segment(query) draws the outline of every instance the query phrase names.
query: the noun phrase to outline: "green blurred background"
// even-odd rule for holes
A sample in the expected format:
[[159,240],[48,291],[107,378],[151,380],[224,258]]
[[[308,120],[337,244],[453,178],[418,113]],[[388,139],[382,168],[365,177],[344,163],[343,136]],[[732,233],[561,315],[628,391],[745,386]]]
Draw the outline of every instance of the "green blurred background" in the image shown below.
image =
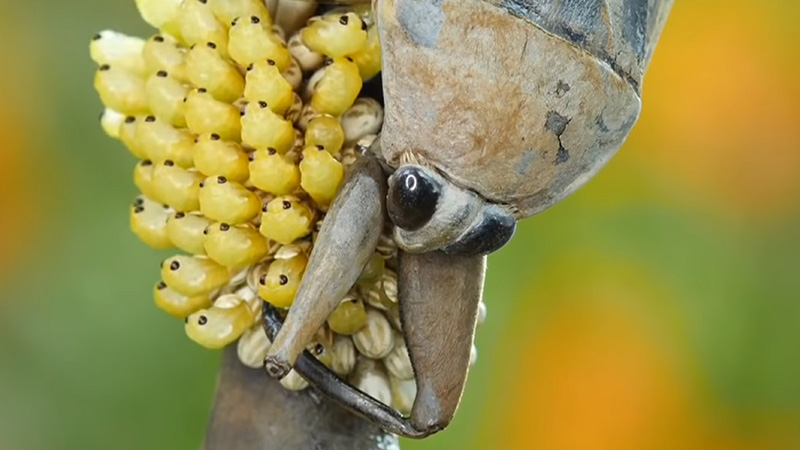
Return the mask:
[[[405,449],[644,450],[673,449],[768,450],[800,449],[800,85],[800,3],[793,0],[678,0],[645,82],[643,116],[624,149],[592,183],[562,204],[521,224],[514,242],[491,258],[486,293],[489,315],[478,336],[479,363],[472,372],[461,411],[450,428],[430,440],[406,443]],[[135,194],[131,174],[135,159],[101,132],[97,118],[102,107],[90,83],[95,69],[88,56],[88,41],[96,31],[107,28],[145,36],[152,33],[138,18],[132,0],[1,0],[0,15],[0,288],[0,449],[196,449],[200,443],[212,393],[219,354],[201,349],[185,338],[182,326],[152,306],[151,291],[163,255],[145,248],[128,230],[128,205]]]

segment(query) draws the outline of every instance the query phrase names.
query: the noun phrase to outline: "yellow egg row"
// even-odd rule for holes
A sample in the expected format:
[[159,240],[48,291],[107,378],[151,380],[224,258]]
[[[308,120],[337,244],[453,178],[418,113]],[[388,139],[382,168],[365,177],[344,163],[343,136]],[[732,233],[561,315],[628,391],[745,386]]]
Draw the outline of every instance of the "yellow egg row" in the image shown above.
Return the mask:
[[[180,166],[187,167],[198,162],[192,159],[192,144],[196,142],[198,135],[205,145],[209,140],[233,142],[247,149],[272,149],[283,155],[298,146],[298,137],[291,121],[270,109],[268,101],[260,101],[248,104],[239,112],[235,106],[213,100],[200,89],[190,92],[180,100],[180,110],[188,113],[179,117],[183,120],[188,120],[191,126],[188,130],[155,115],[123,116],[110,108],[103,114],[102,123],[108,134],[123,141],[132,154],[138,158],[159,162],[168,159],[178,162]],[[333,155],[338,154],[344,144],[378,131],[382,120],[382,107],[373,100],[361,99],[352,105],[341,118],[315,113],[305,125],[305,146],[321,146]],[[241,145],[237,133],[241,133]]]
[[[251,185],[270,195],[287,195],[298,192],[299,185],[322,208],[327,208],[333,198],[344,176],[344,165],[321,147],[307,147],[302,154],[302,161],[296,165],[292,159],[273,150],[260,150],[247,155],[234,143],[214,140],[213,134],[209,139],[201,138],[194,147],[195,169],[190,165],[191,151],[167,154],[159,158],[160,164],[146,159],[137,164],[134,170],[134,182],[141,192],[148,197],[183,212],[200,210],[216,220],[240,223],[251,219],[260,205],[260,197],[244,186]],[[223,188],[207,182],[209,173],[219,173],[216,180],[225,180]],[[214,206],[226,200],[233,200],[229,205]],[[204,191],[206,185],[212,186]]]
[[[197,28],[188,41],[191,49],[183,49],[180,42],[166,35],[158,35],[146,42],[112,32],[104,32],[97,35],[90,46],[91,55],[100,67],[95,78],[95,85],[105,106],[125,115],[149,114],[148,103],[153,103],[156,115],[179,127],[185,123],[178,110],[178,101],[186,96],[186,83],[201,88],[217,101],[231,103],[243,97],[251,102],[266,101],[274,112],[282,113],[291,105],[289,86],[296,88],[300,79],[295,73],[295,85],[289,84],[278,77],[296,63],[285,43],[259,16],[255,15],[234,20],[230,32],[230,42],[222,31],[225,27],[218,23],[203,2],[185,1],[189,11],[180,19],[193,22],[191,29]],[[312,106],[318,113],[339,116],[351,105],[360,91],[362,80],[375,75],[380,70],[380,50],[376,32],[369,34],[376,37],[369,46],[366,25],[356,13],[349,13],[340,16],[332,15],[313,21],[302,33],[302,40],[310,44],[306,48],[302,42],[295,42],[293,48],[307,50],[305,54],[297,53],[305,62],[308,54],[324,54],[330,57],[321,77],[321,90],[312,100]],[[252,74],[241,74],[245,66]],[[246,89],[247,83],[259,87]],[[198,134],[209,130],[197,130],[190,126]],[[370,60],[370,68],[362,64]]]
[[[268,240],[284,245],[288,245],[311,234],[315,225],[316,211],[309,205],[295,196],[279,196],[262,206],[260,199],[252,192],[233,182],[223,182],[222,176],[203,181],[204,188],[200,188],[199,212],[184,212],[141,195],[131,207],[130,221],[131,229],[143,242],[156,249],[176,247],[189,253],[206,255],[226,267],[239,268],[251,265],[263,258],[267,252]],[[260,214],[258,228],[250,221]],[[194,207],[186,211],[195,211]]]
[[[95,76],[95,87],[104,105],[114,111],[131,116],[152,114],[169,124],[179,127],[186,127],[195,134],[217,133],[227,140],[240,141],[253,148],[273,147],[287,151],[293,138],[285,132],[293,123],[283,117],[298,101],[286,77],[273,67],[270,61],[252,64],[243,80],[233,66],[226,66],[228,74],[223,73],[226,68],[219,67],[205,73],[194,69],[188,74],[195,89],[191,89],[167,70],[159,70],[145,79],[118,66],[106,64],[99,66]],[[354,63],[349,58],[335,58],[320,70],[318,78],[312,78],[312,92],[308,107],[317,115],[341,116],[352,107],[361,90],[363,82]],[[272,121],[263,127],[254,126],[255,120],[247,117],[260,111],[257,117]],[[193,55],[199,52],[197,47],[188,53]],[[273,137],[263,135],[267,133],[277,134]],[[237,107],[235,102],[247,105]]]

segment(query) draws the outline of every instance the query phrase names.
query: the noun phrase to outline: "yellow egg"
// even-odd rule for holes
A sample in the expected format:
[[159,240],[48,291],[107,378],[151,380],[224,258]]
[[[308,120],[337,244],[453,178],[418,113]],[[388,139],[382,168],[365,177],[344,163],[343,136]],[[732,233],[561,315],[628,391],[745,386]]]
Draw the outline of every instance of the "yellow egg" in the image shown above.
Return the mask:
[[311,208],[293,196],[281,196],[274,199],[264,206],[261,221],[260,232],[268,238],[282,244],[287,245],[302,237],[309,235],[314,224],[314,214]]
[[186,55],[186,70],[189,81],[196,86],[203,87],[217,100],[228,103],[232,103],[242,96],[244,89],[244,79],[236,67],[227,61],[219,52],[219,46],[213,42],[208,42],[193,46]]
[[227,51],[228,37],[227,28],[219,22],[205,0],[185,0],[182,4],[177,18],[181,36],[184,42],[189,46],[199,44],[204,44],[210,42],[216,43],[223,54],[227,55]]
[[297,392],[307,389],[309,385],[307,381],[293,369],[287,374],[287,375],[280,380],[280,384],[286,389],[290,391]]
[[133,179],[135,185],[143,195],[149,198],[153,198],[157,195],[154,186],[153,178],[154,164],[149,160],[142,160],[135,166]]
[[240,112],[237,108],[230,104],[218,101],[211,96],[203,87],[190,92],[184,104],[184,111],[188,127],[193,132],[200,135],[215,133],[220,135],[222,139],[230,141],[239,141],[241,133]]
[[176,127],[186,127],[186,122],[183,109],[183,100],[189,92],[189,88],[183,84],[176,78],[169,76],[168,71],[160,70],[148,78],[145,88],[149,107],[155,116],[160,119],[167,122]]
[[303,29],[301,33],[303,41],[312,51],[335,58],[350,55],[361,51],[367,42],[367,29],[366,25],[358,14],[350,12],[351,13],[325,15],[321,19],[313,21],[310,25]]
[[201,255],[205,253],[204,245],[205,237],[204,231],[214,223],[200,214],[193,213],[189,214],[182,212],[177,212],[169,217],[167,224],[167,235],[174,246],[189,253]]
[[145,80],[134,73],[105,64],[100,66],[96,73],[94,81],[95,88],[99,95],[104,106],[115,110],[127,115],[147,114],[149,110],[145,90]]
[[220,22],[230,25],[236,18],[244,17],[257,16],[264,20],[267,24],[271,24],[272,20],[268,10],[263,0],[208,0],[213,12]]
[[303,74],[301,69],[297,61],[291,58],[290,63],[288,68],[282,71],[282,75],[292,87],[296,91],[298,91],[303,82]]
[[345,139],[345,134],[339,120],[330,116],[319,116],[309,121],[305,133],[305,146],[321,146],[332,155],[336,155],[341,149]]
[[207,228],[204,246],[206,253],[210,258],[227,267],[233,269],[243,268],[257,263],[267,255],[269,249],[266,239],[251,224],[239,225],[230,225],[226,223],[218,223]]
[[228,180],[223,176],[206,178],[201,185],[199,200],[200,200],[200,211],[207,217],[213,220],[230,224],[240,224],[248,221],[257,215],[261,207],[261,202],[258,196],[239,183]]
[[417,388],[415,379],[405,380],[406,381],[400,380],[393,376],[389,376],[392,395],[392,399],[391,406],[402,414],[407,416],[410,415],[417,395]]
[[136,157],[142,159],[148,158],[147,154],[144,148],[141,147],[137,137],[139,123],[144,121],[145,116],[127,116],[121,125],[119,131],[119,138],[130,152]]
[[356,348],[361,354],[371,359],[382,359],[389,355],[394,347],[394,334],[390,323],[383,313],[373,308],[367,308],[367,318],[365,326],[355,333],[352,338]]
[[270,28],[270,29],[278,40],[283,43],[286,44],[287,42],[286,37],[286,33],[281,25],[273,23]]
[[377,26],[373,26],[368,31],[368,36],[366,44],[361,50],[350,55],[350,56],[359,69],[359,72],[363,80],[368,80],[380,73],[382,66],[382,55]]
[[151,247],[157,249],[166,249],[171,247],[171,243],[167,237],[166,228],[166,223],[171,211],[162,204],[161,204],[140,195],[135,201],[131,208],[130,221],[131,230],[144,242]]
[[263,101],[267,103],[269,108],[278,115],[284,115],[287,110],[292,106],[294,99],[294,93],[292,87],[281,74],[277,66],[266,60],[262,60],[254,63],[247,68],[246,81],[246,85],[244,91],[244,96],[249,102],[253,103]]
[[366,286],[371,286],[381,281],[385,270],[385,259],[380,255],[382,254],[376,252],[372,256],[363,269],[357,280],[358,284]]
[[302,33],[294,34],[289,40],[288,47],[291,55],[297,62],[304,73],[309,73],[321,68],[324,62],[324,57],[322,54],[315,52],[306,46],[302,39]]
[[347,298],[334,310],[329,317],[327,322],[331,330],[341,335],[351,335],[355,333],[365,326],[367,321],[367,314],[363,302],[355,298]]
[[246,182],[249,176],[249,163],[248,156],[237,142],[223,141],[219,135],[213,134],[200,136],[194,146],[194,166],[202,173],[207,176],[223,176],[231,181]]
[[231,278],[228,269],[205,257],[178,255],[167,259],[162,263],[161,274],[163,280],[169,287],[184,295],[195,296],[207,294],[227,284]]
[[183,0],[136,0],[136,5],[142,17],[147,23],[156,28],[169,30],[170,34],[179,34],[176,23]]
[[251,15],[235,20],[230,30],[228,49],[231,58],[239,64],[245,67],[260,60],[273,60],[281,72],[288,68],[291,62],[291,57],[288,49],[270,29],[270,24],[266,23],[258,15]]
[[[313,73],[309,78],[305,84],[304,89],[302,95],[302,100],[309,103],[320,82],[324,76],[327,69],[327,65],[322,67]],[[330,59],[326,59],[326,64],[330,65],[331,61]]]
[[148,116],[138,122],[136,129],[136,141],[138,146],[154,164],[159,164],[169,160],[179,167],[188,168],[192,166],[193,162],[192,151],[193,153],[194,137],[185,129],[179,129],[164,121],[158,119],[154,116]]
[[254,186],[261,190],[274,195],[284,195],[292,193],[300,186],[300,173],[299,169],[295,163],[285,156],[279,154],[275,151],[267,150],[258,150],[252,154],[252,160],[250,163],[250,183]]
[[106,108],[101,115],[100,120],[102,128],[107,135],[115,139],[120,139],[120,129],[125,120],[126,116],[114,110]]
[[270,110],[267,103],[263,101],[248,103],[244,110],[244,114],[241,118],[241,136],[243,144],[249,147],[262,149],[273,148],[279,153],[284,154],[292,148],[295,140],[295,131],[292,123]]
[[306,104],[302,106],[299,118],[296,120],[295,124],[298,129],[304,132],[306,131],[308,123],[315,118],[316,118],[322,115],[314,109],[311,104]]
[[179,43],[172,38],[166,35],[157,35],[147,40],[142,51],[142,56],[149,73],[155,73],[159,71],[165,71],[169,73],[171,77],[175,78],[183,82],[187,81],[185,70],[185,63],[186,49],[182,48]]
[[277,259],[271,263],[266,273],[262,275],[259,281],[258,293],[260,298],[278,308],[287,308],[291,306],[303,276],[307,263],[307,257],[302,253],[292,258],[286,259]]
[[303,103],[301,98],[297,93],[293,93],[293,100],[291,105],[285,114],[285,118],[293,123],[297,123],[301,116],[303,108]]
[[332,348],[332,354],[331,369],[340,376],[345,377],[351,373],[356,363],[357,357],[354,345],[349,337],[345,336],[336,336]]
[[339,119],[345,138],[346,144],[353,144],[370,135],[376,135],[380,132],[384,117],[383,108],[377,100],[367,97],[361,97],[354,102],[353,106],[346,111]]
[[190,315],[186,320],[185,329],[188,337],[205,348],[214,349],[220,349],[232,343],[253,325],[256,317],[246,302],[242,301],[234,305],[223,307],[214,305],[210,308],[200,310]]
[[348,58],[334,58],[332,63],[328,65],[312,96],[311,103],[314,110],[322,114],[327,114],[338,117],[352,106],[361,90],[363,83],[357,65]]
[[153,181],[152,185],[155,195],[155,199],[168,205],[178,211],[186,212],[198,210],[199,206],[199,184],[203,180],[202,175],[193,170],[188,170],[175,165],[171,160],[167,160],[160,164],[156,164],[153,170]]
[[262,325],[256,322],[256,325],[244,333],[239,339],[237,343],[237,355],[241,363],[250,368],[257,369],[263,368],[265,358],[271,346],[271,343],[266,334]]
[[407,348],[402,336],[398,333],[395,332],[394,342],[394,346],[391,352],[383,361],[388,372],[394,377],[400,380],[410,380],[414,378],[414,371]]
[[212,302],[210,298],[207,294],[203,294],[195,296],[188,296],[181,294],[170,288],[162,281],[155,285],[154,290],[154,299],[156,306],[170,315],[180,319],[184,319],[191,314],[201,309],[207,308],[211,306]]
[[301,187],[311,196],[315,203],[323,208],[329,206],[335,196],[344,177],[344,166],[322,147],[307,147],[303,152],[303,159],[299,166],[301,174]]
[[[307,350],[319,361],[324,365],[329,368],[331,367],[333,360],[333,336],[331,332],[324,327],[317,335],[318,339],[307,346]],[[322,330],[328,330],[326,334],[330,335],[330,339],[326,338],[319,338],[322,333]]]
[[132,73],[141,77],[147,73],[145,63],[142,57],[142,52],[144,45],[144,41],[137,37],[127,36],[121,33],[106,30],[95,35],[90,44],[90,56],[94,62],[100,65],[110,65]]

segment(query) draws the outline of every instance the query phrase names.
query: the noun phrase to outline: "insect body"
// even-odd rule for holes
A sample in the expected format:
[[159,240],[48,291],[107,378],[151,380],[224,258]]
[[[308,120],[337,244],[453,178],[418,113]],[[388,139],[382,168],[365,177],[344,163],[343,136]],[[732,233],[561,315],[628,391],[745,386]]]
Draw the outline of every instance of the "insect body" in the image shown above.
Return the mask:
[[[447,426],[457,410],[470,365],[475,362],[474,333],[485,314],[481,304],[487,255],[511,240],[517,221],[546,209],[585,183],[619,148],[639,115],[642,78],[672,0],[372,0],[372,4],[342,9],[301,0],[136,0],[141,13],[161,33],[145,41],[110,32],[96,34],[89,50],[99,69],[94,82],[106,109],[100,121],[107,134],[120,140],[139,161],[133,179],[142,194],[131,207],[131,228],[146,244],[188,252],[165,259],[154,295],[157,307],[184,320],[187,336],[204,347],[221,348],[239,339],[238,356],[246,366],[263,365],[285,387],[296,391],[312,385],[341,405],[396,434],[420,439]],[[248,414],[254,424],[270,407],[228,414],[215,406],[207,448],[238,448],[230,438],[236,417]],[[241,390],[223,382],[218,390],[223,397]],[[249,438],[236,436],[235,441],[252,448]],[[263,329],[256,322],[262,309]]]
[[[393,432],[410,437],[424,437],[447,426],[456,411],[466,379],[481,296],[487,255],[507,243],[514,233],[516,222],[548,208],[586,183],[617,152],[639,115],[641,83],[672,0],[375,0],[373,6],[381,43],[385,119],[380,138],[370,149],[375,158],[364,158],[350,171],[323,224],[292,307],[279,332],[280,318],[268,306],[265,313],[268,330],[276,335],[265,362],[269,374],[281,378],[294,369],[336,400]],[[408,418],[326,373],[302,352],[356,280],[376,247],[386,212],[395,228],[394,237],[399,247],[398,294],[406,344],[417,383],[417,395]],[[336,92],[347,92],[348,60],[333,58],[336,77],[319,83],[339,83]],[[340,113],[334,106],[312,101],[312,106]]]

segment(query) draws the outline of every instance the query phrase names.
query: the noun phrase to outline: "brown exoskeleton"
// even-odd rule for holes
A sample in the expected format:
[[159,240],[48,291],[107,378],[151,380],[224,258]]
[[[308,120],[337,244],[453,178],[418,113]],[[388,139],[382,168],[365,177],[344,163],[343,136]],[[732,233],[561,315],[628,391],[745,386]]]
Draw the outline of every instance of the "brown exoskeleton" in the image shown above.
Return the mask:
[[[399,435],[420,438],[445,428],[453,418],[465,385],[487,257],[511,239],[517,221],[547,209],[586,183],[620,148],[640,113],[642,80],[673,0],[373,0],[382,45],[385,120],[380,139],[351,170],[324,223],[293,307],[283,323],[275,310],[265,307],[265,324],[274,341],[265,363],[269,375],[283,377],[293,367],[318,389],[351,410]],[[399,300],[406,341],[419,390],[410,417],[405,417],[342,381],[303,350],[353,284],[375,248],[386,217],[391,220],[400,252],[398,272]]]

